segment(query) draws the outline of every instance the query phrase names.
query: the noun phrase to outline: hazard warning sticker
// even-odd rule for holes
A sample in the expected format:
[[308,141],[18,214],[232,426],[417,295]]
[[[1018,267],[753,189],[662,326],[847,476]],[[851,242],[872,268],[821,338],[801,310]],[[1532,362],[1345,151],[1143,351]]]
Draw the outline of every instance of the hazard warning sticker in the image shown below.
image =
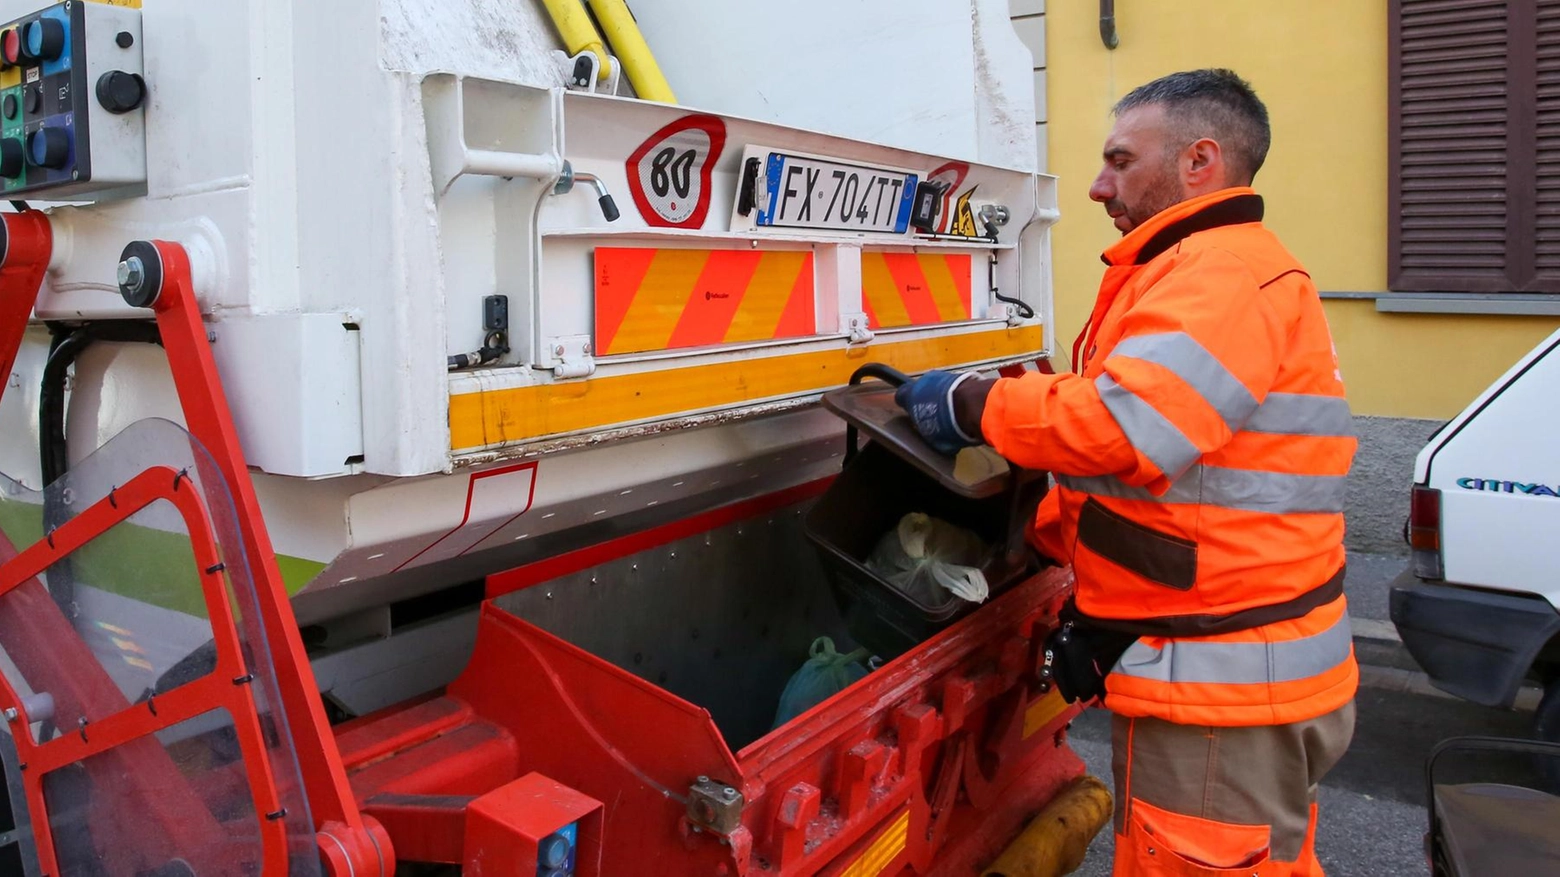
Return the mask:
[[726,139],[725,124],[720,118],[708,115],[691,115],[679,119],[658,130],[630,155],[626,163],[627,176],[633,201],[645,222],[657,227],[700,228],[707,214],[711,197],[711,178],[715,164],[719,161]]

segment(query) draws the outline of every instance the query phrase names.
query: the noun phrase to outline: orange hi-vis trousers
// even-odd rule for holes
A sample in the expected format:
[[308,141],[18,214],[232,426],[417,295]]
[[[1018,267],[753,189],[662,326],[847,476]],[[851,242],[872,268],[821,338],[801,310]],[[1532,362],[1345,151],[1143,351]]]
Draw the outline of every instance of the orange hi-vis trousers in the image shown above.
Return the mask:
[[1352,700],[1343,707],[1317,718],[1285,725],[1230,727],[1181,725],[1154,718],[1113,717],[1113,767],[1116,797],[1114,877],[1213,877],[1217,875],[1250,875],[1254,877],[1319,877],[1324,874],[1314,850],[1317,811],[1316,792],[1321,779],[1341,759],[1354,734],[1355,706]]

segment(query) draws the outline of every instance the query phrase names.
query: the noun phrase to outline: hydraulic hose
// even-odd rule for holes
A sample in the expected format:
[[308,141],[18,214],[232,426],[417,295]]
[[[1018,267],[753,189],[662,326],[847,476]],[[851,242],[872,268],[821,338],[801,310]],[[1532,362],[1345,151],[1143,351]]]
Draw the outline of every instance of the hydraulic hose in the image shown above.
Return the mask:
[[[132,342],[161,343],[156,324],[137,322],[109,321],[73,327],[49,324],[53,336],[40,381],[39,412],[39,443],[40,471],[44,487],[43,521],[45,533],[51,532],[70,518],[70,514],[61,504],[62,497],[49,489],[68,472],[69,458],[66,425],[67,403],[66,379],[72,364],[93,342],[101,340]],[[74,618],[74,581],[68,557],[50,568],[49,593],[69,618]]]
[[625,0],[589,0],[591,10],[601,24],[602,32],[620,62],[638,97],[647,100],[672,104],[678,101],[642,34]]

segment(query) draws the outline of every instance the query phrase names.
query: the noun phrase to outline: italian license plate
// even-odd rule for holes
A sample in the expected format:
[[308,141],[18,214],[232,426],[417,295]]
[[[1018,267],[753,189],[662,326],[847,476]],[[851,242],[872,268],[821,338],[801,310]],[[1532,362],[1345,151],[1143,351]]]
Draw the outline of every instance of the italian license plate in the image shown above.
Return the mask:
[[761,199],[757,222],[760,226],[805,228],[902,234],[907,231],[918,177],[912,172],[771,152],[766,163],[766,197]]

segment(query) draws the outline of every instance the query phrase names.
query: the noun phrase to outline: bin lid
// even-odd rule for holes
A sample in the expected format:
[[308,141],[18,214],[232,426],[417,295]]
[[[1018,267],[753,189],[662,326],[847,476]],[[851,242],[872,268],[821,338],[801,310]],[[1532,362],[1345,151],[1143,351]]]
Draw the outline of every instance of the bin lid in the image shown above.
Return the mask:
[[975,499],[985,498],[1004,492],[1011,483],[1011,467],[1000,455],[985,445],[961,450],[957,457],[950,457],[936,451],[922,439],[908,415],[894,401],[895,386],[881,381],[868,381],[822,394],[822,405],[883,446],[935,479],[947,489],[959,495]]

